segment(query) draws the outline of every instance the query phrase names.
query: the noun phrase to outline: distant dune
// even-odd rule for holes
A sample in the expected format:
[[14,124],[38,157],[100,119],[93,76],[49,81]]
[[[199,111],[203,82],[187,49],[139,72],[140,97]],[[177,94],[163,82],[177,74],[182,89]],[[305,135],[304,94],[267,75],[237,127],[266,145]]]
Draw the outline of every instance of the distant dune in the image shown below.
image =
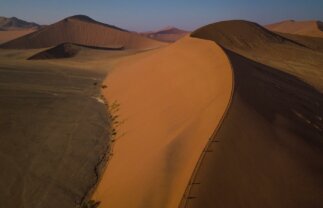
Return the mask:
[[189,32],[173,27],[169,27],[158,31],[142,33],[141,34],[146,37],[157,40],[165,42],[174,42],[178,40],[188,34],[189,34]]
[[323,131],[323,70],[323,54],[305,46],[296,39],[291,40],[271,32],[256,24],[244,21],[227,21],[206,26],[192,33],[193,37],[212,40],[221,45],[229,58],[234,74],[235,85],[232,102],[227,115],[214,139],[218,141],[207,145],[190,183],[182,200],[181,207],[190,208],[233,207],[248,208],[323,207],[322,195],[323,191],[322,185],[323,149],[322,135]]
[[300,21],[288,20],[282,22],[271,24],[266,26],[267,29],[277,32],[294,34],[301,35],[316,37],[320,37],[323,38],[323,22],[317,21]]
[[118,132],[113,152],[113,156],[94,195],[94,199],[101,201],[100,207],[105,208],[115,207],[122,208],[173,208],[178,206],[200,154],[219,123],[229,103],[232,90],[232,75],[229,62],[221,48],[213,42],[186,37],[165,48],[145,54],[140,54],[125,60],[109,74],[105,83],[108,87],[104,92],[104,96],[111,101],[115,101],[120,104],[119,119],[123,123],[117,131]]
[[10,30],[8,31],[0,30],[0,44],[13,40],[26,35],[28,34],[36,31],[36,29],[22,29],[18,30]]
[[112,48],[119,47],[123,47],[126,49],[149,49],[159,47],[166,44],[143,37],[137,34],[128,32],[122,29],[109,25],[98,22],[86,16],[80,15],[76,15],[62,20],[54,24],[45,27],[35,32],[11,41],[0,46],[2,48],[28,49],[35,48],[43,48],[55,46],[66,42],[90,46]]

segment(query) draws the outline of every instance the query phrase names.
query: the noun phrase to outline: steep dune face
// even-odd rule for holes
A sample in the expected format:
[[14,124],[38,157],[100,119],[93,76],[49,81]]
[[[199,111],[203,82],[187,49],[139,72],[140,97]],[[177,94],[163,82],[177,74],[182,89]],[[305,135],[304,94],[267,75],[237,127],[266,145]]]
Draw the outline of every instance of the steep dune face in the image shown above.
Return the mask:
[[[207,207],[261,207],[268,208],[275,207],[279,208],[290,207],[322,207],[321,197],[323,193],[322,185],[323,147],[322,137],[323,133],[323,98],[321,85],[323,78],[321,69],[323,65],[321,61],[322,55],[300,45],[283,42],[278,43],[273,40],[260,40],[256,42],[267,42],[266,47],[260,44],[248,49],[237,48],[215,35],[216,24],[203,28],[204,34],[199,29],[193,36],[212,40],[231,50],[225,49],[234,71],[235,87],[233,99],[227,115],[214,139],[218,140],[207,147],[207,151],[183,199],[181,206],[194,208]],[[241,42],[242,35],[238,33],[231,33],[229,38]],[[277,56],[272,55],[274,50],[281,58],[279,67],[273,67],[278,64]],[[271,33],[267,35],[258,34],[259,37],[268,37]],[[286,48],[294,51],[289,53],[285,52]],[[230,27],[230,22],[225,22],[226,26]],[[312,73],[318,77],[315,81]],[[236,21],[231,26],[237,26]]]
[[152,40],[148,39],[137,34],[131,33],[116,27],[97,22],[89,17],[80,15],[76,16],[70,17],[32,33],[17,39],[1,45],[2,48],[31,49],[29,48],[42,48],[55,46],[66,42],[90,46],[111,48],[116,47],[123,47],[127,49],[147,49],[159,47],[165,44]]
[[265,27],[268,29],[277,32],[294,34],[301,35],[316,37],[320,37],[323,38],[323,23],[319,21],[301,21],[287,20],[289,21],[285,21],[268,25]]
[[101,201],[102,208],[116,207],[120,208],[137,207],[172,208],[178,206],[194,168],[205,145],[220,121],[228,105],[231,96],[232,76],[229,62],[221,48],[211,41],[198,40],[187,37],[168,47],[145,55],[141,54],[137,57],[126,60],[109,75],[106,81],[107,88],[103,93],[110,102],[115,101],[120,104],[119,119],[124,122],[119,129],[112,157],[105,173],[94,195],[94,199]]
[[153,39],[165,42],[175,42],[180,39],[184,37],[185,35],[189,34],[189,32],[173,27],[169,28],[167,28],[159,31],[153,32],[142,33],[142,35],[147,37]]

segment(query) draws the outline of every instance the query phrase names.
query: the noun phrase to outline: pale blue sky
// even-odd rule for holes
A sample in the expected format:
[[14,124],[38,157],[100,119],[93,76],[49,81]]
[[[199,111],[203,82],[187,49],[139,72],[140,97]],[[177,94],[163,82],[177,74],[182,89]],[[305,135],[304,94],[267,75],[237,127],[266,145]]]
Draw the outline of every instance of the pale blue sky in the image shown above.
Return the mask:
[[254,21],[263,24],[289,19],[301,20],[306,19],[310,19],[323,20],[323,0],[158,0],[60,0],[0,0],[0,16],[12,17],[13,16],[29,21],[33,21],[42,24],[48,24],[53,23],[68,16],[79,14],[85,14],[99,21],[118,26],[129,30],[142,31],[159,29],[168,26],[175,26],[189,30],[193,30],[203,25],[218,21],[230,19],[244,19]]

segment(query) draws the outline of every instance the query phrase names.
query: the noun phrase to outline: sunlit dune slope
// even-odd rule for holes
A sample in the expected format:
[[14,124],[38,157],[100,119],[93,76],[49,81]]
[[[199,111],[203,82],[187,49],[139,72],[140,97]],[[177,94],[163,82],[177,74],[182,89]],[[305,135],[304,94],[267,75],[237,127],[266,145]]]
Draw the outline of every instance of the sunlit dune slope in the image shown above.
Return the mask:
[[[231,63],[235,79],[235,86],[233,98],[228,113],[215,137],[219,141],[208,146],[204,157],[183,199],[181,207],[191,208],[228,207],[262,208],[309,207],[322,207],[323,182],[322,178],[323,154],[323,121],[323,98],[321,89],[323,83],[321,54],[296,43],[280,38],[269,38],[273,34],[252,23],[241,21],[230,21],[204,27],[192,34],[194,37],[212,40],[222,45]],[[248,31],[252,32],[250,42],[244,42],[248,36],[235,29],[237,28],[250,27]],[[242,43],[239,47],[234,47],[236,42]],[[228,34],[225,38],[217,34]],[[251,47],[240,47],[245,43]]]
[[221,48],[211,41],[200,40],[187,37],[170,46],[147,54],[140,54],[137,58],[133,57],[123,61],[107,78],[106,82],[107,88],[104,92],[105,97],[111,102],[115,101],[120,104],[119,119],[123,124],[117,130],[117,138],[113,152],[113,156],[94,195],[95,200],[101,201],[101,208],[117,207],[122,208],[137,207],[172,208],[178,206],[188,183],[193,170],[204,147],[217,127],[229,103],[232,90],[232,76],[229,62]]
[[272,24],[266,26],[267,29],[278,32],[294,34],[301,35],[316,37],[320,37],[323,38],[323,23],[319,21],[302,21],[286,20],[288,21],[284,21]]
[[2,45],[1,48],[13,48],[20,49],[39,48],[52,47],[66,42],[90,46],[111,48],[116,47],[123,47],[126,49],[147,49],[159,47],[166,44],[143,37],[138,34],[132,33],[116,27],[98,22],[86,16],[78,15],[70,17],[51,25],[45,27],[35,32],[11,41]]
[[26,35],[35,31],[35,29],[25,29],[23,30],[16,30],[4,31],[0,30],[0,44],[13,40]]

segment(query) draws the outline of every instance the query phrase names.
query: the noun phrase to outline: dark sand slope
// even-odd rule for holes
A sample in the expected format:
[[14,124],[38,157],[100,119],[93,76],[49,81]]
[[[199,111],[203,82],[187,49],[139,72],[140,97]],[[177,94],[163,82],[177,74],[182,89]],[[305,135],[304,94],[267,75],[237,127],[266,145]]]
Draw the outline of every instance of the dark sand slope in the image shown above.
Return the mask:
[[[323,94],[317,90],[321,85],[313,87],[287,72],[299,69],[293,66],[286,67],[282,64],[279,69],[253,61],[227,49],[225,49],[233,68],[235,76],[235,93],[229,111],[213,143],[207,147],[204,159],[193,177],[193,182],[183,200],[182,207],[249,207],[283,208],[288,207],[322,207],[323,183],[323,142],[322,138],[323,132]],[[244,35],[230,31],[231,35],[225,38],[233,41],[225,41],[216,35],[225,33],[226,28],[234,30],[233,26],[244,27],[248,25],[257,27],[253,24],[239,21],[214,24],[192,33],[194,37],[212,39],[226,48],[234,49],[245,56],[256,57],[260,60],[264,59],[261,49],[261,44],[256,46],[255,42],[244,42],[254,46],[243,49],[230,44],[235,41],[243,42]],[[299,49],[290,54],[280,50],[282,44],[294,45],[287,40],[277,43],[275,39],[264,39],[272,34],[264,32],[253,38],[261,43],[267,42],[267,46],[274,47],[276,51],[286,62],[290,61],[290,55],[301,51],[304,57],[312,50],[308,49]],[[304,59],[300,61],[305,71],[313,64],[319,72],[321,66],[319,61],[314,58],[310,59]],[[307,83],[316,83],[311,80],[311,76],[302,77]],[[323,76],[318,72],[317,76],[323,82]],[[296,73],[300,78],[303,72]],[[296,44],[292,47],[303,47]],[[219,33],[215,32],[220,29]]]
[[104,24],[96,21],[86,16],[81,15],[77,15],[65,19],[56,23],[43,28],[35,32],[1,45],[2,48],[10,48],[23,49],[52,47],[66,42],[90,46],[112,48],[119,47],[123,47],[127,49],[147,49],[159,47],[165,44],[160,42],[143,37],[138,34],[128,32],[114,26]]
[[81,49],[81,47],[77,45],[68,43],[64,43],[62,44],[61,44],[52,48],[40,52],[27,59],[30,60],[37,60],[50,59],[69,58],[73,57],[78,54]]
[[323,36],[322,38],[318,37],[311,37],[300,35],[291,34],[285,33],[277,33],[280,35],[284,37],[299,43],[309,48],[309,49],[313,49],[315,51],[323,52]]
[[42,65],[30,62],[18,65],[14,59],[12,64],[6,64],[2,61],[0,67],[0,162],[1,169],[0,174],[0,207],[31,208],[72,208],[82,200],[90,189],[97,181],[96,169],[107,151],[108,137],[108,120],[106,113],[105,105],[96,98],[100,96],[100,86],[92,83],[101,81],[105,75],[94,71],[77,70],[73,68],[54,66],[48,63]]
[[88,46],[76,44],[68,43],[62,43],[64,44],[59,44],[59,45],[49,49],[39,52],[28,58],[28,60],[37,60],[56,59],[67,58],[71,58],[75,56],[80,52],[85,49],[93,49],[111,51],[121,51],[125,48],[121,47],[113,48],[105,48],[92,46]]
[[286,20],[288,21],[284,21],[272,24],[266,26],[267,29],[277,32],[294,34],[315,37],[319,37],[323,38],[323,22],[317,21],[311,20],[313,21],[302,21]]

